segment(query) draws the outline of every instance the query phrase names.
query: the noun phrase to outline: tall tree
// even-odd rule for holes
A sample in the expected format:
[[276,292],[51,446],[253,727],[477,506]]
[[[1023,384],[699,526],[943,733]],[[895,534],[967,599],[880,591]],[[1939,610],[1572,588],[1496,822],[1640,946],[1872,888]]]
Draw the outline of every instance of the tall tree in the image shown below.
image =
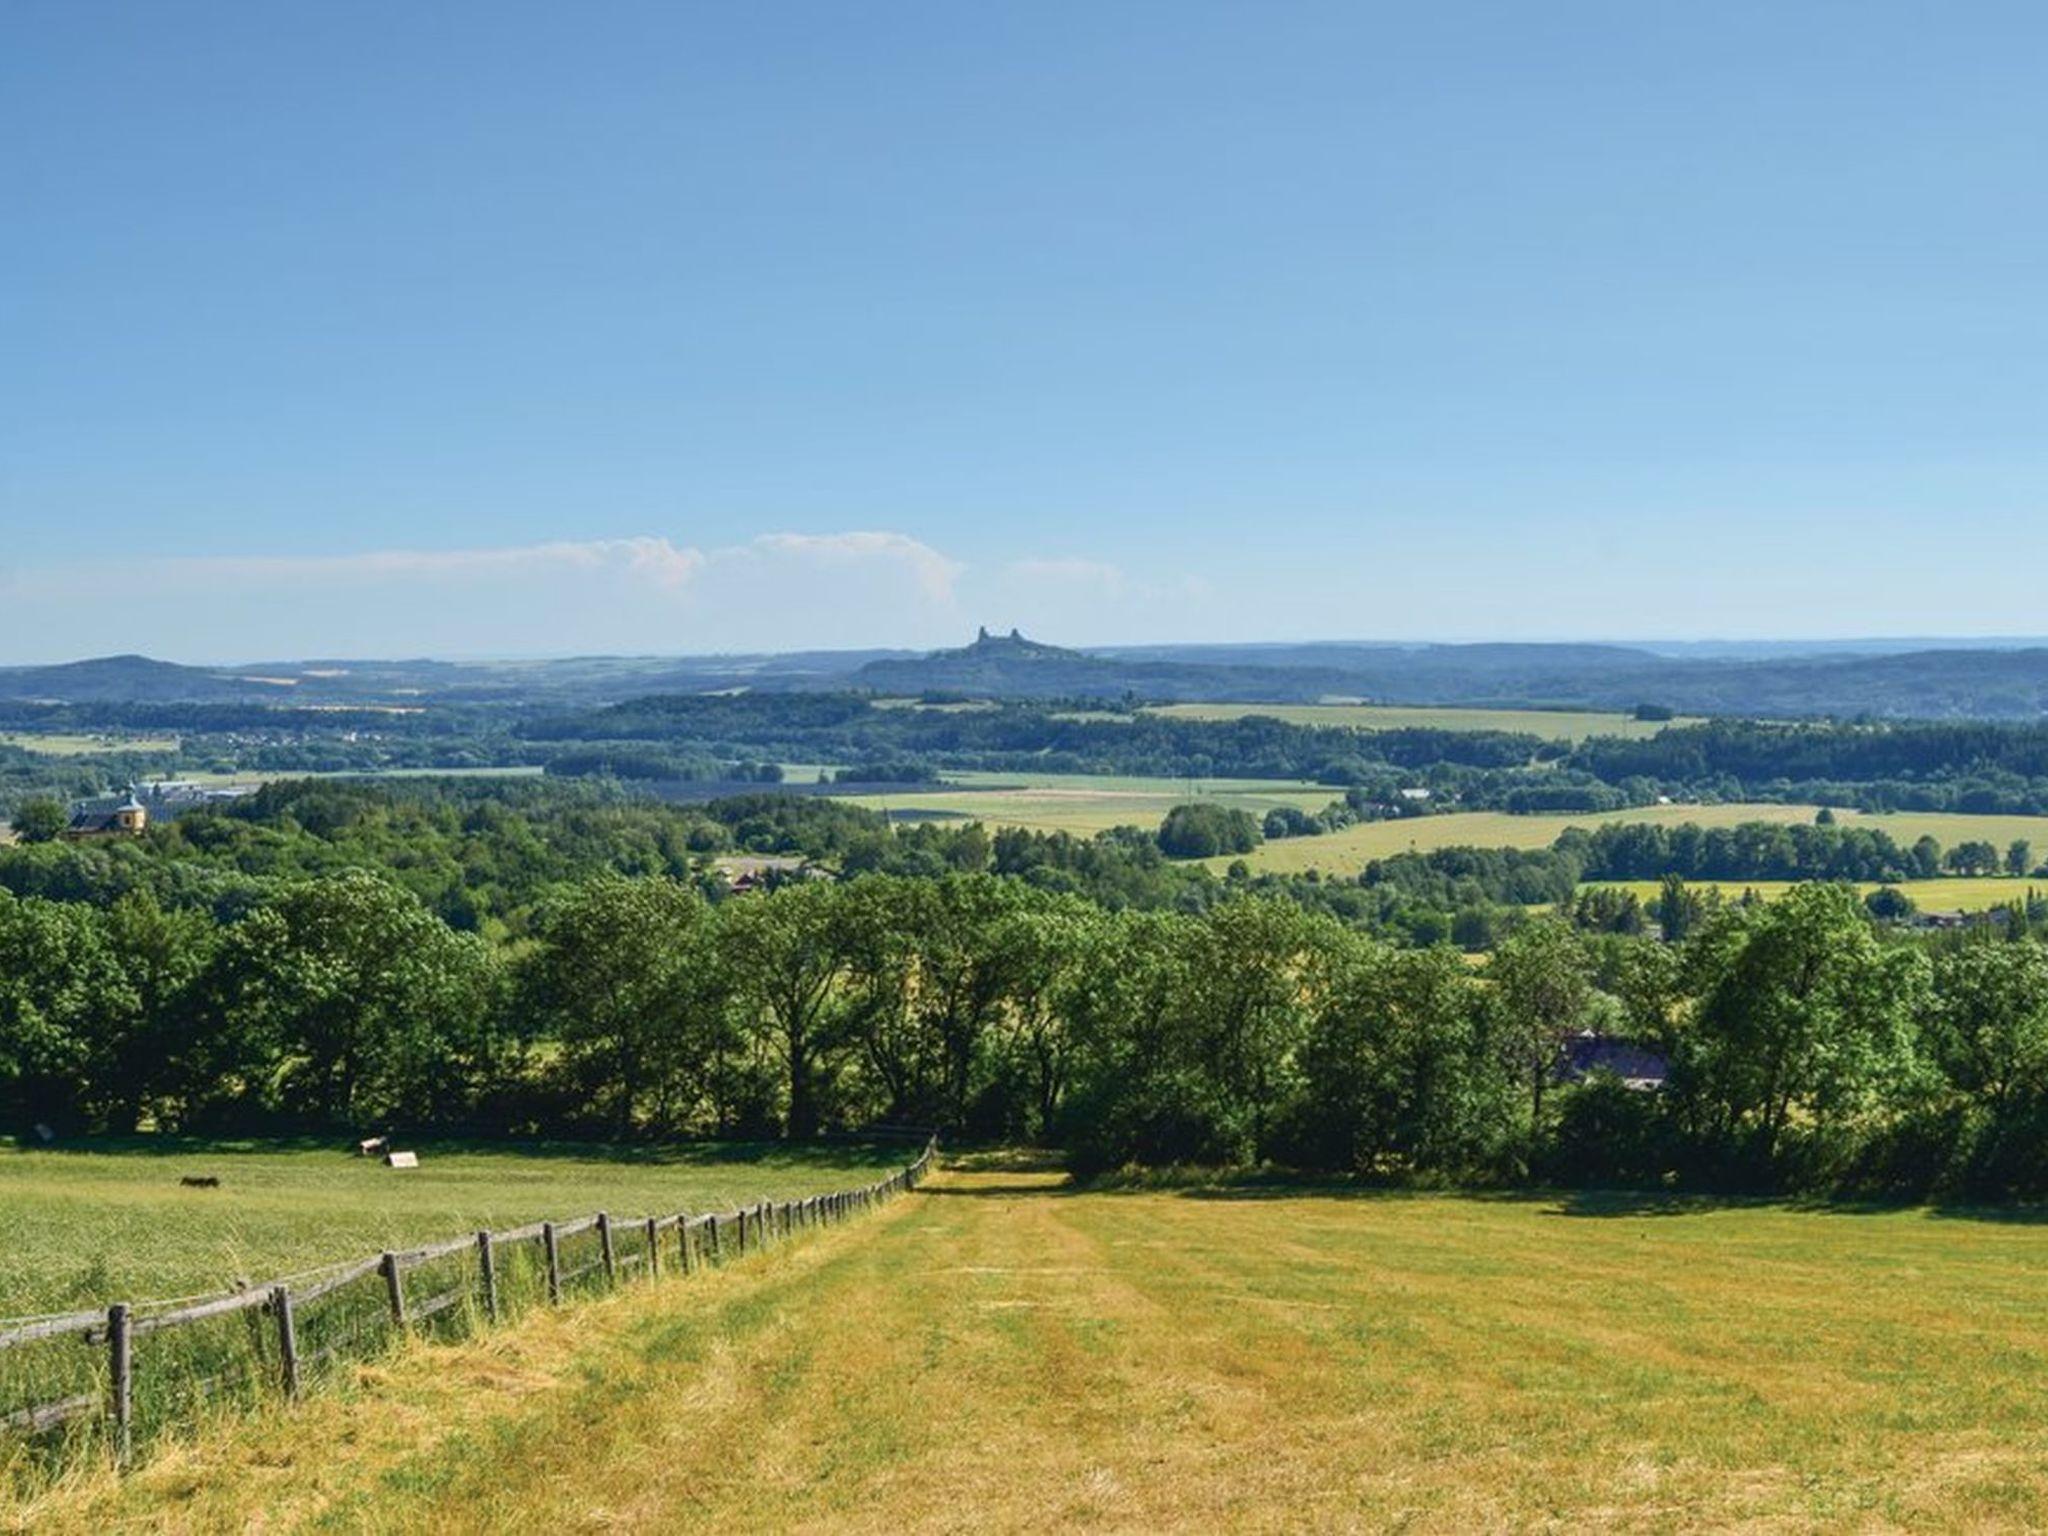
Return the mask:
[[1776,1162],[1792,1129],[1818,1148],[1862,1118],[1898,1102],[1918,1070],[1914,1025],[1927,997],[1929,964],[1918,951],[1881,945],[1853,886],[1813,884],[1798,887],[1775,902],[1744,910],[1704,937],[1695,958],[1696,1016],[1677,1036],[1677,1091],[1697,1102],[1704,1131],[1748,1143],[1765,1167]]
[[716,1121],[714,1068],[733,1043],[728,1039],[730,986],[707,906],[694,890],[664,876],[629,881],[610,875],[568,889],[542,910],[534,947],[521,969],[528,1024],[560,1041],[569,1073],[615,1131],[623,1136],[643,1129],[672,1132],[689,1128],[708,1110]]
[[229,931],[223,952],[232,1010],[249,1032],[269,1037],[282,1064],[279,1088],[284,1109],[334,1124],[459,1119],[476,1085],[489,1075],[500,1013],[502,975],[492,952],[475,936],[455,933],[404,890],[369,872],[350,871],[330,878],[293,884]]
[[1497,948],[1484,973],[1493,986],[1500,1040],[1519,1063],[1530,1089],[1531,1124],[1540,1129],[1545,1091],[1555,1072],[1565,1038],[1579,1027],[1591,994],[1592,962],[1582,942],[1567,922],[1546,914],[1523,923]]
[[731,967],[736,993],[752,1025],[778,1056],[786,1076],[786,1131],[793,1137],[813,1137],[821,1127],[821,1093],[828,1091],[847,1042],[846,1015],[838,994],[853,960],[852,936],[845,921],[838,887],[814,879],[766,896],[738,898],[720,909],[723,948]]

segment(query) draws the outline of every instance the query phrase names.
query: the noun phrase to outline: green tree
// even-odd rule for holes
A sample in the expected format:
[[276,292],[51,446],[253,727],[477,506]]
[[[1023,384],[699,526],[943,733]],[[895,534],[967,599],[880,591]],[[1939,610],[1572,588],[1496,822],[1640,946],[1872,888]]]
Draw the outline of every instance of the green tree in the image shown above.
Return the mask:
[[1880,945],[1853,887],[1809,883],[1777,901],[1738,911],[1703,935],[1690,959],[1697,1001],[1694,1018],[1675,1035],[1674,1086],[1684,1099],[1696,1133],[1731,1150],[1747,1147],[1764,1167],[1775,1166],[1793,1130],[1819,1152],[1899,1103],[1917,1071],[1914,1022],[1924,1006],[1930,967],[1920,952]]
[[1248,811],[1209,802],[1198,802],[1172,807],[1164,818],[1157,836],[1158,846],[1169,858],[1194,859],[1252,851],[1263,840],[1259,823]]
[[1546,915],[1525,921],[1498,947],[1486,969],[1499,1022],[1497,1036],[1530,1086],[1531,1125],[1540,1129],[1545,1090],[1555,1072],[1564,1039],[1578,1028],[1592,993],[1590,959],[1573,927],[1557,917]]
[[719,1067],[736,1049],[730,1026],[728,979],[707,906],[694,890],[664,876],[632,880],[606,876],[569,888],[541,910],[535,946],[522,965],[521,990],[527,1024],[561,1043],[566,1068],[580,1095],[622,1136],[644,1129],[671,1132],[690,1129],[708,1113],[714,1125],[727,1118],[719,1102]]
[[1300,1054],[1305,1091],[1293,1120],[1289,1151],[1305,1165],[1378,1176],[1488,1177],[1503,1170],[1518,1121],[1522,1074],[1494,1047],[1482,991],[1466,963],[1447,949],[1402,951],[1351,935],[1334,958],[1329,988],[1320,996]]
[[1669,873],[1662,878],[1658,895],[1650,908],[1666,944],[1681,944],[1696,928],[1704,913],[1704,906],[1699,896],[1688,887],[1683,876]]
[[2005,870],[2014,877],[2025,877],[2033,869],[2033,853],[2030,841],[2024,838],[2017,838],[2010,843],[2005,854]]
[[1952,1083],[2002,1116],[2026,1100],[2038,1101],[2048,1094],[2048,951],[2035,944],[2004,945],[1976,944],[1941,955],[1935,966],[1931,1037],[1939,1064]]
[[96,1073],[139,1008],[139,1001],[108,938],[103,914],[82,904],[16,898],[0,890],[0,1109],[18,1124],[45,1122],[61,1127],[91,1127]]
[[817,1133],[849,1041],[848,1018],[840,993],[855,955],[838,888],[827,881],[808,881],[768,895],[728,901],[720,910],[721,948],[735,986],[735,994],[754,1035],[781,1063],[785,1087],[786,1130],[791,1137],[808,1138]]
[[1912,845],[1911,854],[1914,866],[1913,874],[1919,878],[1934,878],[1940,874],[1943,866],[1943,849],[1940,841],[1931,835],[1924,834]]
[[11,815],[11,823],[15,837],[24,844],[38,844],[54,841],[64,832],[69,823],[69,818],[62,804],[54,798],[47,796],[30,796],[18,802]]
[[165,909],[148,890],[121,895],[105,913],[105,932],[136,1003],[96,1044],[89,1097],[95,1120],[114,1130],[134,1130],[146,1114],[162,1125],[179,1125],[186,1117],[194,1086],[189,1068],[196,1058],[210,1055],[209,1027],[217,1016],[206,1008],[202,988],[219,946],[219,929],[206,914],[187,908]]
[[1983,840],[1968,840],[1959,844],[1948,852],[1943,861],[1947,868],[1958,875],[1968,876],[1995,873],[2000,865],[2000,855],[1994,844]]
[[502,974],[493,954],[477,936],[454,933],[404,889],[359,869],[321,880],[294,883],[229,931],[223,949],[230,1009],[247,1035],[267,1039],[281,1067],[277,1092],[283,1109],[330,1125],[459,1120],[480,1083],[488,1081],[499,1040]]

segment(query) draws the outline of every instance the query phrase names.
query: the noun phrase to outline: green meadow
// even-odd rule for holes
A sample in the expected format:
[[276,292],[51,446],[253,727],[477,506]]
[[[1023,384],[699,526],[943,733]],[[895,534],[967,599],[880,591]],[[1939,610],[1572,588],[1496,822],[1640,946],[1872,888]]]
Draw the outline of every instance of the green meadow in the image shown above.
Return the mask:
[[[864,1182],[906,1160],[901,1147],[794,1147],[728,1144],[609,1148],[579,1144],[418,1143],[422,1166],[401,1172],[334,1144],[135,1138],[43,1150],[0,1143],[0,1317],[226,1290],[240,1277],[257,1281],[480,1229],[591,1214],[601,1208],[633,1217],[725,1208],[770,1197],[794,1197]],[[185,1187],[186,1175],[218,1177],[218,1188]]]

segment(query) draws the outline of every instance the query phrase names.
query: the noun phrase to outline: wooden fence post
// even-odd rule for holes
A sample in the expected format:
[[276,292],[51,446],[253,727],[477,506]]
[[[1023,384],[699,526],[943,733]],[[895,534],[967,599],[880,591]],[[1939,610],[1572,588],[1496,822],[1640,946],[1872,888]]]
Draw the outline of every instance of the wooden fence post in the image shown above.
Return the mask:
[[542,1234],[546,1260],[548,1297],[550,1305],[561,1305],[561,1286],[558,1239],[553,1223],[547,1221],[543,1226]]
[[679,1252],[681,1271],[686,1275],[692,1273],[695,1267],[690,1222],[686,1212],[678,1216]]
[[115,1427],[116,1452],[121,1465],[126,1466],[132,1458],[132,1358],[129,1305],[117,1302],[110,1307],[108,1317],[108,1333],[110,1360],[111,1409]]
[[748,1226],[747,1211],[745,1207],[740,1207],[736,1214],[737,1246],[738,1252],[742,1255],[746,1254],[748,1243]]
[[597,1217],[597,1226],[600,1242],[602,1263],[608,1285],[615,1285],[617,1278],[616,1260],[613,1235],[610,1219],[607,1213],[600,1212]]
[[709,1240],[709,1256],[715,1262],[722,1262],[721,1236],[718,1215],[712,1214],[706,1217],[706,1229]]
[[659,1276],[661,1268],[659,1252],[660,1250],[658,1220],[650,1215],[645,1222],[647,1257],[650,1276]]
[[279,1284],[272,1293],[271,1306],[277,1325],[282,1383],[286,1396],[291,1399],[298,1398],[302,1390],[292,1298],[288,1287]]
[[492,1234],[487,1230],[482,1230],[477,1235],[482,1297],[487,1319],[495,1323],[498,1319],[498,1297],[495,1258]]
[[380,1266],[385,1278],[393,1323],[397,1328],[404,1329],[407,1321],[401,1266],[396,1252],[386,1251],[381,1255]]

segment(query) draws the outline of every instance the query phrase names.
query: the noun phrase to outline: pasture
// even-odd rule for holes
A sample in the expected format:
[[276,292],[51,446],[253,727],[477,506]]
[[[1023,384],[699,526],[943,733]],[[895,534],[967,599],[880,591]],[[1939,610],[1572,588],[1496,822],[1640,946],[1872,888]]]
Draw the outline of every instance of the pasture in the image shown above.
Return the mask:
[[[609,1148],[544,1142],[515,1150],[494,1145],[420,1143],[421,1167],[399,1172],[330,1144],[134,1139],[70,1148],[0,1150],[0,1317],[222,1290],[241,1277],[259,1280],[475,1230],[590,1213],[603,1206],[632,1217],[711,1209],[764,1198],[806,1195],[860,1181],[905,1160],[901,1146],[782,1147],[741,1144]],[[186,1175],[219,1177],[219,1188],[182,1187]]]
[[33,731],[29,732],[0,732],[0,745],[8,745],[48,756],[70,757],[119,753],[171,754],[179,750],[179,739],[173,736],[114,733],[89,734]]
[[1015,826],[1043,832],[1064,831],[1084,837],[1121,825],[1135,825],[1154,831],[1172,806],[1193,801],[1213,801],[1261,815],[1283,805],[1316,812],[1341,795],[1341,790],[1300,781],[1245,779],[1179,779],[1166,777],[962,772],[949,775],[945,786],[850,797],[853,803],[888,812],[899,819],[979,820],[991,827]]
[[1417,728],[1451,731],[1501,731],[1528,734],[1550,740],[1576,742],[1595,735],[1641,739],[1656,735],[1673,724],[1689,724],[1695,721],[1645,722],[1621,712],[1404,706],[1353,703],[1281,704],[1189,703],[1152,706],[1147,712],[1171,718],[1228,722],[1250,716],[1270,716],[1295,725],[1376,731]]
[[948,1174],[876,1216],[687,1280],[672,1279],[561,1313],[537,1312],[472,1344],[419,1343],[289,1414],[212,1428],[131,1477],[84,1477],[20,1510],[42,1532],[154,1529],[597,1530],[602,1529],[1111,1530],[2021,1528],[2048,1522],[2048,1224],[1915,1209],[1856,1212],[1652,1197],[1389,1194],[1265,1185],[1074,1191],[1055,1173],[994,1167]]

